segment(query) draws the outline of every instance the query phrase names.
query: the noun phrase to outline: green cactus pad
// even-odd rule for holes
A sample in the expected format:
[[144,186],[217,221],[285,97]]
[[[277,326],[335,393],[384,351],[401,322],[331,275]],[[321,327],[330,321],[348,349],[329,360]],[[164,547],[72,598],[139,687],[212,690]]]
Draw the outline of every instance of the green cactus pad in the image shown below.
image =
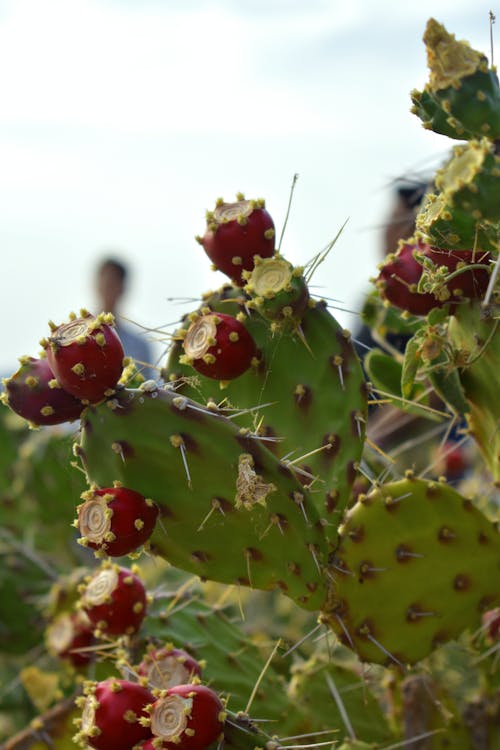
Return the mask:
[[493,142],[484,138],[455,146],[451,158],[442,169],[438,170],[435,181],[436,186],[441,193],[444,201],[462,212],[467,213],[477,221],[497,223],[500,219],[500,157],[496,155]]
[[451,250],[468,250],[475,249],[479,252],[484,251],[497,253],[497,228],[495,224],[476,218],[469,212],[452,203],[449,194],[443,193],[429,193],[425,198],[416,219],[417,237],[431,246]]
[[465,629],[479,626],[482,612],[500,600],[500,539],[498,531],[471,502],[446,485],[409,478],[375,488],[369,495],[360,497],[357,503],[346,515],[345,522],[339,529],[341,541],[332,560],[331,600],[322,615],[343,641],[357,652],[363,661],[404,665],[418,662],[440,644],[456,637]]
[[442,107],[439,101],[435,99],[433,95],[426,86],[422,91],[414,90],[410,93],[413,105],[411,111],[421,119],[424,127],[437,133],[456,139],[467,140],[473,137],[472,133],[466,131],[464,127],[448,114]]
[[[427,127],[437,125],[436,131],[454,137],[462,138],[487,136],[493,140],[500,136],[500,89],[496,72],[488,66],[487,58],[483,54],[472,49],[467,41],[459,41],[434,19],[429,19],[423,39],[426,45],[428,65],[430,72],[429,82],[420,98],[414,92],[413,101],[417,100],[416,112],[423,120]],[[430,103],[434,100],[435,107]]]
[[[276,455],[289,458],[304,483],[314,482],[311,496],[319,514],[328,521],[324,531],[331,539],[336,539],[336,526],[342,510],[347,505],[363,446],[365,428],[367,393],[360,364],[353,347],[349,333],[340,327],[322,301],[307,308],[298,330],[273,332],[267,321],[254,313],[248,314],[245,323],[259,349],[259,364],[229,383],[218,393],[213,382],[200,376],[193,387],[193,371],[178,362],[183,350],[179,342],[174,342],[164,377],[182,383],[181,392],[205,403],[210,399],[217,401],[224,399],[235,408],[249,411],[238,418],[239,424],[258,430]],[[204,305],[221,312],[244,312],[248,300],[241,292],[225,287],[220,292],[204,297]]]
[[369,686],[355,670],[360,664],[348,665],[345,660],[339,659],[334,652],[333,657],[326,654],[315,655],[305,662],[295,665],[288,689],[289,696],[294,705],[300,706],[306,711],[310,721],[310,732],[315,727],[324,727],[327,719],[331,728],[335,727],[339,729],[334,738],[339,741],[343,736],[348,737],[352,730],[360,740],[369,740],[380,743],[390,741],[392,734],[378,701],[371,691]]
[[88,409],[82,421],[82,434],[79,452],[90,481],[102,487],[116,480],[152,499],[159,505],[161,520],[151,541],[153,550],[177,567],[208,579],[266,589],[281,589],[306,609],[317,609],[326,597],[321,573],[327,547],[322,526],[309,495],[287,467],[281,463],[253,436],[213,410],[206,409],[171,390],[123,390],[113,401]]
[[478,302],[459,306],[448,324],[449,339],[453,349],[451,366],[458,366],[462,388],[469,407],[467,418],[469,430],[477,443],[494,481],[500,481],[500,405],[498,395],[498,379],[500,371],[500,320],[489,317]]

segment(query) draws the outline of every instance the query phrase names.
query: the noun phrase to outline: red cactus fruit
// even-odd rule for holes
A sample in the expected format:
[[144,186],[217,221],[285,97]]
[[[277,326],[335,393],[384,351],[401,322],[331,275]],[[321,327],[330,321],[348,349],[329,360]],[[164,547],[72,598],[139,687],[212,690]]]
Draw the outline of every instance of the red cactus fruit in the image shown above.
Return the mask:
[[255,257],[267,258],[273,255],[275,247],[275,232],[273,220],[267,211],[263,200],[245,200],[241,198],[235,203],[226,203],[219,199],[213,212],[207,212],[207,226],[204,236],[196,238],[216,268],[226,274],[237,286],[243,286],[242,270],[252,271]]
[[114,319],[112,315],[103,313],[96,317],[83,310],[80,318],[74,317],[69,322],[53,328],[51,336],[41,342],[45,349],[48,361],[58,380],[65,389],[74,396],[89,403],[96,403],[112,393],[123,371],[124,351],[120,340],[114,328]]
[[181,358],[182,362],[192,365],[196,370],[207,377],[219,380],[230,380],[236,378],[248,369],[257,353],[255,342],[243,323],[232,316],[220,313],[206,313],[196,318],[191,324],[184,337],[183,344],[185,355]]
[[122,568],[105,562],[94,575],[88,578],[81,588],[80,604],[95,627],[102,632],[114,635],[130,635],[138,630],[145,616],[147,601],[146,592],[143,584],[133,569]]
[[433,308],[442,306],[443,303],[436,299],[435,295],[428,293],[418,293],[417,288],[423,271],[423,267],[414,256],[415,250],[422,252],[426,246],[422,243],[415,243],[405,242],[399,246],[397,253],[388,255],[387,259],[381,267],[376,283],[382,297],[395,306],[412,314],[421,316],[425,315]]
[[446,441],[443,446],[439,447],[436,454],[435,463],[436,474],[444,475],[449,480],[454,480],[460,478],[464,473],[470,464],[470,458],[467,450],[464,445],[457,444],[452,441]]
[[137,670],[138,674],[146,678],[149,686],[163,690],[182,684],[192,683],[193,677],[201,677],[201,664],[184,650],[176,648],[170,643],[163,647],[150,650],[144,657]]
[[136,550],[149,539],[154,529],[158,515],[158,507],[151,501],[136,491],[123,487],[117,481],[113,487],[100,489],[93,487],[82,494],[83,503],[77,507],[78,517],[76,523],[82,536],[79,541],[83,546],[87,546],[113,557],[125,555]]
[[[446,282],[446,288],[451,296],[444,301],[457,302],[467,299],[479,299],[483,297],[489,284],[490,272],[487,268],[465,268],[479,263],[483,266],[490,266],[491,253],[483,252],[476,252],[469,250],[449,250],[432,247],[424,247],[424,256],[430,258],[437,267],[447,267],[449,274],[458,273],[454,277]],[[461,267],[466,270],[460,272]]]
[[[461,250],[448,250],[431,247],[420,241],[409,241],[400,244],[397,253],[389,255],[380,268],[380,272],[376,282],[382,297],[395,306],[417,316],[425,315],[432,309],[449,303],[451,306],[466,299],[479,298],[486,292],[490,275],[488,268],[465,268],[473,264],[489,265],[490,254]],[[436,269],[443,269],[441,276],[441,283],[437,284],[436,294],[428,292],[421,293],[416,290],[425,269],[420,261],[415,257],[415,253],[431,260]],[[455,274],[452,279],[444,280],[451,274]]]
[[146,717],[145,707],[155,701],[149,690],[140,684],[121,679],[111,678],[101,682],[88,684],[85,690],[86,695],[76,700],[82,708],[82,715],[79,721],[80,728],[74,740],[83,747],[91,746],[97,750],[127,750],[151,736],[150,729],[139,721]]
[[153,742],[153,746],[168,748],[179,746],[184,750],[203,750],[220,736],[223,729],[225,717],[224,705],[216,693],[209,688],[200,684],[189,684],[175,686],[164,691],[161,695],[148,709],[150,716],[150,728],[153,735],[161,740],[161,744]]
[[89,619],[83,611],[78,612],[63,612],[50,622],[46,630],[45,637],[48,651],[54,655],[69,662],[76,667],[86,666],[94,658],[94,652],[90,649],[94,642],[93,626]]
[[9,378],[4,381],[5,389],[2,400],[16,413],[34,425],[38,426],[53,425],[75,420],[79,418],[84,407],[82,402],[62,388],[55,377],[46,358],[38,359],[30,357],[22,357],[20,361],[20,368]]

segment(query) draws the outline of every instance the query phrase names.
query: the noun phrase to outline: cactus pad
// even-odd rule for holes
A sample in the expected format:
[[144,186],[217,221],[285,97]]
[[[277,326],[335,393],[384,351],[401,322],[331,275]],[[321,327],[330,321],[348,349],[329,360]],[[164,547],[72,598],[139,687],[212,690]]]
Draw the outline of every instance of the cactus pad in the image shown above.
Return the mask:
[[114,401],[95,408],[89,408],[83,421],[80,453],[89,478],[99,486],[117,480],[154,500],[160,508],[161,522],[151,540],[152,549],[176,566],[205,578],[267,589],[279,588],[307,609],[318,609],[325,597],[321,568],[327,549],[323,529],[309,495],[287,467],[280,463],[259,441],[224,417],[171,391],[124,391]]
[[333,583],[330,603],[323,616],[345,643],[356,651],[363,660],[404,665],[419,661],[440,644],[456,637],[466,628],[479,626],[482,612],[499,600],[500,540],[498,531],[472,503],[444,484],[409,478],[373,489],[369,495],[360,497],[357,503],[347,514],[340,531],[341,540],[332,562]]

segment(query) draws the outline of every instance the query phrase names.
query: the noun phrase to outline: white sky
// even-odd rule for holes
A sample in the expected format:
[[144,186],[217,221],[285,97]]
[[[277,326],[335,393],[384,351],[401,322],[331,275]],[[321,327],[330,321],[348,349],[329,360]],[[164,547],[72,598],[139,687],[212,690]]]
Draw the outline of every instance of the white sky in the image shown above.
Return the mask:
[[[93,306],[92,274],[96,261],[111,248],[131,264],[134,279],[123,312],[142,326],[164,326],[192,308],[168,298],[196,297],[226,280],[209,270],[209,263],[193,236],[204,231],[204,213],[219,195],[230,201],[240,189],[249,197],[265,197],[280,234],[293,173],[300,175],[282,250],[292,263],[305,263],[335,235],[346,219],[350,220],[336,247],[313,281],[321,294],[342,300],[347,308],[358,310],[376,267],[380,227],[390,199],[389,182],[398,175],[438,163],[452,142],[425,131],[410,110],[409,90],[422,87],[427,79],[425,51],[421,38],[428,17],[434,16],[459,38],[464,38],[489,55],[489,11],[495,8],[481,0],[421,0],[410,5],[399,0],[75,0],[0,0],[0,249],[2,261],[0,374],[13,373],[20,355],[38,353],[38,340],[48,332],[47,320],[65,321],[70,310]],[[338,313],[343,326],[357,327],[354,314]]]

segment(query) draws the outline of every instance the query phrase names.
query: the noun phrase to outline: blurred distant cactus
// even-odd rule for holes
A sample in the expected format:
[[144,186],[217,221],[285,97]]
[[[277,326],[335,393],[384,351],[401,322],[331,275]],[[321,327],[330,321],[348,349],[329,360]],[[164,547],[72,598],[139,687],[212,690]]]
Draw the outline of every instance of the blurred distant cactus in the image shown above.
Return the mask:
[[[49,359],[24,358],[20,371],[7,381],[1,420],[0,549],[0,727],[9,750],[86,746],[107,750],[118,736],[121,748],[203,747],[200,715],[214,750],[219,743],[242,750],[333,746],[346,750],[406,747],[423,750],[451,747],[494,750],[500,740],[498,607],[500,603],[499,420],[497,391],[500,368],[498,285],[500,88],[487,59],[431,19],[425,33],[431,79],[422,92],[412,92],[414,110],[427,128],[462,141],[438,173],[417,217],[416,229],[383,264],[365,312],[379,346],[359,362],[350,333],[338,325],[326,302],[313,295],[310,282],[323,257],[317,254],[305,268],[295,268],[276,247],[274,224],[262,201],[217,202],[199,243],[232,283],[205,294],[175,332],[158,382],[142,381],[114,347],[112,367],[107,367],[108,342],[115,341],[112,318],[72,317],[71,332],[44,339]],[[29,432],[14,411],[35,425],[64,422],[64,388],[51,369],[55,356],[69,366],[73,425]],[[403,354],[387,342],[388,331],[409,339]],[[118,557],[117,563],[97,562],[93,553]],[[105,370],[105,382],[100,387],[97,363]]]

